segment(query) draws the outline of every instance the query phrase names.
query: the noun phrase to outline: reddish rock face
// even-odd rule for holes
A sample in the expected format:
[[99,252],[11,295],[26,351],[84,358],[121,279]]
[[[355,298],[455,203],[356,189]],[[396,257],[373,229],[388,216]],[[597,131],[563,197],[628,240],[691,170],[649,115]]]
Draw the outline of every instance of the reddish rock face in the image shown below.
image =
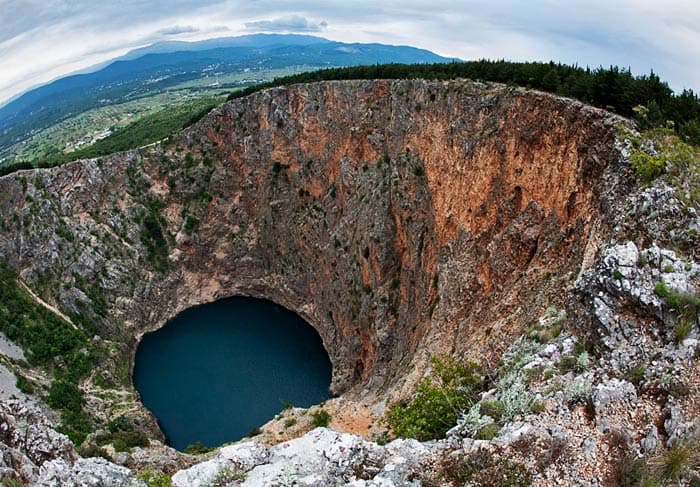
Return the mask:
[[[45,298],[68,312],[84,312],[89,299],[76,283],[75,275],[85,276],[101,289],[109,306],[107,316],[96,317],[101,333],[129,342],[191,305],[239,294],[267,297],[299,313],[319,331],[334,365],[333,390],[366,396],[400,389],[421,374],[429,355],[440,352],[492,362],[548,304],[556,304],[578,272],[601,210],[599,199],[605,169],[616,157],[613,125],[621,120],[576,102],[526,90],[464,81],[351,81],[302,85],[269,90],[226,103],[170,142],[94,161],[84,161],[59,167],[0,178],[0,210],[11,224],[0,234],[0,252],[29,281],[68,282],[67,286],[45,291]],[[149,256],[143,236],[147,213],[155,215],[167,239],[168,269],[158,270]],[[79,237],[71,241],[60,236],[67,230]]]

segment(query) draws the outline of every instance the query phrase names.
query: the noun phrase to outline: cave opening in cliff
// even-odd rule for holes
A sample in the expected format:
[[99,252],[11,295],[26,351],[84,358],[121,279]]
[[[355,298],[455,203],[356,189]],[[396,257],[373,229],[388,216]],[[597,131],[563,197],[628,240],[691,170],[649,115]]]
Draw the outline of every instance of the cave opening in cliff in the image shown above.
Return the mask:
[[295,313],[267,300],[242,297],[234,297],[195,307],[184,311],[160,329],[144,336],[136,352],[133,379],[143,403],[155,416],[170,445],[180,450],[199,441],[208,446],[215,446],[242,438],[290,405],[306,407],[322,402],[330,397],[331,363],[317,331]]

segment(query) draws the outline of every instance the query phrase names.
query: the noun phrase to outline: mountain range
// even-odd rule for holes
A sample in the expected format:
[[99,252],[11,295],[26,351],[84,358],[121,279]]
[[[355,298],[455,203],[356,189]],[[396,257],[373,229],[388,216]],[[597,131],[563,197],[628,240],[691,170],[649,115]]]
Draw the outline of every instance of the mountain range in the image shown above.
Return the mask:
[[[297,70],[382,63],[435,63],[449,60],[428,51],[406,46],[395,46],[379,44],[344,43],[313,36],[297,35],[253,34],[245,36],[207,40],[196,42],[163,42],[135,50],[91,72],[68,76],[26,92],[0,108],[0,150],[22,141],[41,130],[68,118],[97,107],[114,105],[164,92],[197,80],[211,80],[211,86],[230,89],[251,84],[265,79],[265,75],[255,77],[257,73],[293,67]],[[232,82],[220,79],[228,75],[250,73],[250,79]]]

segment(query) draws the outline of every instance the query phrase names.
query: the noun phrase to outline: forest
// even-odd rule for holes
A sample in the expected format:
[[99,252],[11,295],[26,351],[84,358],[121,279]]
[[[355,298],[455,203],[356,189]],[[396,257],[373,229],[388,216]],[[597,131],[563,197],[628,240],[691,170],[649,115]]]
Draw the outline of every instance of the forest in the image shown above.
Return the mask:
[[700,146],[700,98],[691,90],[685,89],[678,95],[652,71],[647,75],[633,75],[630,70],[615,66],[593,69],[554,63],[478,60],[480,61],[433,64],[390,64],[327,69],[288,76],[240,90],[229,95],[229,99],[238,98],[269,87],[329,80],[376,79],[436,79],[443,80],[461,78],[502,83],[536,89],[579,100],[585,103],[634,119],[642,130],[658,127],[671,127],[687,142]]

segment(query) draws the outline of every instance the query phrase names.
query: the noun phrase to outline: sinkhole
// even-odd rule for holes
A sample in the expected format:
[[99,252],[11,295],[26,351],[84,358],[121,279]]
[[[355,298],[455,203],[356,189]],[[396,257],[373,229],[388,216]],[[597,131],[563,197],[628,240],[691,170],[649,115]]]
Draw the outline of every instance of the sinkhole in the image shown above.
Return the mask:
[[270,301],[245,297],[234,297],[187,309],[158,330],[144,336],[136,352],[133,375],[134,383],[143,403],[156,417],[169,445],[181,450],[196,442],[212,447],[240,439],[275,416],[288,404],[305,408],[330,398],[331,364],[318,333],[297,314]]

